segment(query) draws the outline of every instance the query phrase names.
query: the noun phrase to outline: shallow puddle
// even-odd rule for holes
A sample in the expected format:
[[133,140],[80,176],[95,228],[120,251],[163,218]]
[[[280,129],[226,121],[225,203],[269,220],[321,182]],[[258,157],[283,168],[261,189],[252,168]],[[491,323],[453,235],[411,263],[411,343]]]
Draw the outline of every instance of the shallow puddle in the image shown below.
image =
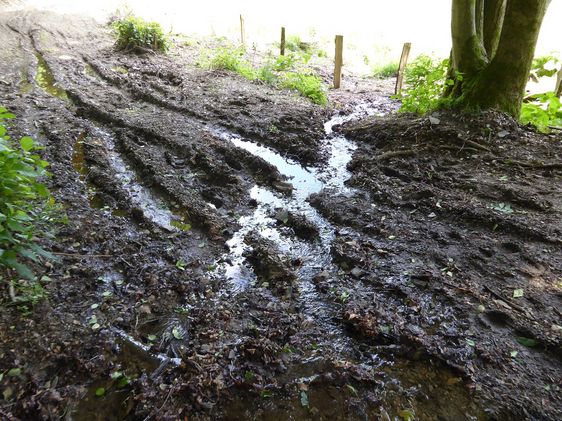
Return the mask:
[[40,87],[46,92],[50,95],[56,97],[65,101],[69,101],[68,95],[64,89],[57,85],[57,83],[51,70],[42,56],[38,53],[36,53],[37,63],[37,69],[35,77],[35,80],[39,87]]

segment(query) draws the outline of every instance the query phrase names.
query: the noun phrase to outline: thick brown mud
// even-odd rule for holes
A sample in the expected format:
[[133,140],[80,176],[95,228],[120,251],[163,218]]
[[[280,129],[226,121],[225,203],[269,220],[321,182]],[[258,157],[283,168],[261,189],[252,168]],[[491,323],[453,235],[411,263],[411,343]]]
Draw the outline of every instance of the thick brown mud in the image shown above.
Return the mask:
[[[252,83],[226,72],[208,72],[194,67],[195,48],[178,43],[169,56],[118,54],[108,30],[82,18],[35,12],[1,13],[0,41],[5,59],[0,63],[2,100],[18,117],[12,129],[14,135],[30,134],[44,145],[52,176],[47,182],[69,218],[44,245],[57,255],[57,261],[35,268],[49,295],[25,315],[3,294],[0,331],[1,415],[7,419],[377,419],[501,419],[558,419],[562,414],[560,387],[562,265],[560,136],[540,136],[499,115],[491,114],[476,118],[447,114],[422,118],[390,114],[398,105],[389,98],[391,84],[347,76],[342,90],[329,93],[338,109],[317,107],[295,94]],[[19,375],[7,375],[11,368],[21,368]]]

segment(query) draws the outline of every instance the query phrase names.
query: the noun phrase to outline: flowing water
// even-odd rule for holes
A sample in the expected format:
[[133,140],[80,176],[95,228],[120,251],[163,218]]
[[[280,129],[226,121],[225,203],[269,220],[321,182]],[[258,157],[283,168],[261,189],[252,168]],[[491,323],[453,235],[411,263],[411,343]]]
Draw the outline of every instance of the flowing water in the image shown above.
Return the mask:
[[[223,273],[230,283],[234,294],[256,284],[258,280],[250,265],[246,261],[243,254],[252,247],[243,240],[250,232],[257,232],[265,238],[274,242],[281,254],[303,261],[298,273],[299,304],[302,312],[316,322],[328,336],[325,341],[335,350],[341,351],[348,346],[345,336],[333,321],[333,310],[330,305],[320,298],[311,279],[322,270],[336,277],[340,270],[331,259],[330,248],[335,236],[335,229],[307,200],[311,194],[318,193],[324,189],[333,189],[340,193],[351,194],[353,190],[344,185],[351,175],[346,167],[351,158],[356,146],[343,136],[334,134],[333,129],[335,125],[379,112],[378,107],[368,104],[360,104],[353,113],[346,116],[335,116],[325,123],[325,137],[321,142],[322,151],[328,157],[326,165],[315,167],[303,167],[299,163],[284,157],[270,148],[245,140],[239,136],[222,131],[214,132],[223,139],[259,157],[276,167],[281,174],[287,177],[293,187],[292,196],[280,195],[267,188],[256,185],[251,188],[250,195],[258,204],[253,214],[241,217],[239,223],[241,227],[227,243],[229,251],[221,260],[217,268],[218,273]],[[305,241],[284,234],[279,228],[276,220],[270,216],[279,210],[302,215],[318,229],[320,241],[316,242]]]

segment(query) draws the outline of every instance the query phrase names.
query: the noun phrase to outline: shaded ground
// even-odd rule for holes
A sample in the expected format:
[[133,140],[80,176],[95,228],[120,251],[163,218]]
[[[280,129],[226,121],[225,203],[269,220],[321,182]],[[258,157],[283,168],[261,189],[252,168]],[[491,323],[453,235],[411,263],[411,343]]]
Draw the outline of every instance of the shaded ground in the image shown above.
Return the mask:
[[[3,54],[0,88],[4,102],[18,117],[13,134],[30,134],[45,145],[45,157],[51,164],[53,194],[66,210],[69,222],[48,245],[60,259],[37,270],[50,294],[24,318],[4,294],[0,330],[0,369],[22,368],[20,376],[3,376],[0,414],[7,419],[179,419],[378,419],[481,419],[555,419],[561,417],[560,379],[562,266],[561,227],[561,138],[537,135],[500,116],[490,114],[475,120],[453,115],[418,118],[407,116],[369,119],[346,125],[339,131],[357,142],[347,189],[325,189],[308,200],[335,237],[320,266],[307,265],[307,255],[298,256],[255,230],[247,235],[246,266],[257,278],[245,288],[234,288],[220,268],[231,263],[225,243],[240,229],[240,216],[251,216],[258,204],[249,191],[256,185],[283,198],[293,194],[290,181],[272,164],[225,140],[221,133],[269,146],[280,155],[319,169],[328,166],[323,124],[333,113],[293,94],[254,84],[226,72],[206,72],[193,67],[196,46],[178,46],[169,56],[120,54],[113,51],[110,33],[86,19],[32,12],[2,13],[0,35]],[[359,104],[374,102],[379,113],[393,110],[393,102],[383,99],[393,85],[347,77],[342,91],[330,93],[332,103],[345,114]],[[315,250],[322,230],[307,215],[272,208],[266,211],[277,221],[272,230],[304,250]],[[105,387],[105,397],[95,397],[98,388]]]

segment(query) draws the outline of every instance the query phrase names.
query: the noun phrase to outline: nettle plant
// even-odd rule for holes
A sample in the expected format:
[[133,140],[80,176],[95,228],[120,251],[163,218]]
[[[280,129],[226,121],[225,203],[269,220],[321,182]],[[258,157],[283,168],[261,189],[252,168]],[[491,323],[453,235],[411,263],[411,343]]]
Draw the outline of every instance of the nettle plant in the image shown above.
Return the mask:
[[49,235],[49,226],[53,223],[56,212],[54,201],[45,185],[39,181],[49,175],[45,168],[49,165],[35,152],[40,149],[30,137],[22,137],[18,142],[14,142],[7,133],[6,121],[16,117],[7,111],[5,107],[0,107],[0,269],[4,269],[0,274],[15,270],[20,277],[33,279],[34,275],[27,263],[32,260],[36,262],[43,258],[51,258],[51,255],[37,244],[38,237]]

